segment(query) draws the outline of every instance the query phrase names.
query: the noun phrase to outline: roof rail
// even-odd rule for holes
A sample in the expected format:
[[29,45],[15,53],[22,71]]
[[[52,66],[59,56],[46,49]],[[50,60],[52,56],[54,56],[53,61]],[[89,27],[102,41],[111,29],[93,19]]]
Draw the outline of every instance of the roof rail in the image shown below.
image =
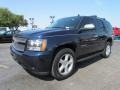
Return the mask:
[[105,18],[101,18],[99,19],[106,20]]
[[93,15],[89,17],[97,18],[97,15]]

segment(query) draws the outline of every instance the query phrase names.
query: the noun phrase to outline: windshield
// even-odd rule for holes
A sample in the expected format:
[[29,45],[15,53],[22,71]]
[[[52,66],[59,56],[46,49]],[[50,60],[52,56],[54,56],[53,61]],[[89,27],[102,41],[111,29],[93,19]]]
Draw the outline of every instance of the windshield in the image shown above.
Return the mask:
[[47,27],[50,28],[62,28],[71,29],[75,29],[77,25],[78,25],[80,21],[80,17],[76,16],[77,17],[72,17],[64,18],[60,19],[53,23],[49,26]]

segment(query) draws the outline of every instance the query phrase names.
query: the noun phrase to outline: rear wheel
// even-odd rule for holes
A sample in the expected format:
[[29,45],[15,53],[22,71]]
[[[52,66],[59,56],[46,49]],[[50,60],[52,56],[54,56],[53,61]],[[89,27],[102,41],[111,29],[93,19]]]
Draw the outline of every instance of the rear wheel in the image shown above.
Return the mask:
[[53,62],[52,69],[52,75],[55,79],[60,80],[66,79],[67,78],[73,74],[75,67],[75,60],[76,62],[74,52],[70,49],[69,48],[65,48],[65,49],[60,50],[56,55]]
[[102,54],[102,55],[104,58],[108,58],[110,56],[111,52],[111,43],[109,42],[108,41]]

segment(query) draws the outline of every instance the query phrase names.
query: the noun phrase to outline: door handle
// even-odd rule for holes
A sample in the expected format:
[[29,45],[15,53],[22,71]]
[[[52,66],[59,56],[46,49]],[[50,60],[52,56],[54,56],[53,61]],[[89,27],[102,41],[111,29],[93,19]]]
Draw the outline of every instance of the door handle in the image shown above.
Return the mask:
[[98,35],[97,34],[93,34],[92,38],[90,39],[93,41],[97,40],[98,39]]
[[95,38],[98,38],[98,35],[97,34],[93,34],[94,39]]

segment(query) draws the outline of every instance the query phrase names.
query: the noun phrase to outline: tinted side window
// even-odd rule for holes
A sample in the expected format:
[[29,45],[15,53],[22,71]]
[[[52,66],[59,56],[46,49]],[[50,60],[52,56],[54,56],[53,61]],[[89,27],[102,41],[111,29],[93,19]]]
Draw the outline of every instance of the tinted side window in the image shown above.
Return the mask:
[[104,26],[101,20],[97,19],[97,22],[96,27],[98,31],[103,31],[104,30]]
[[112,31],[112,27],[110,23],[108,22],[107,21],[107,26],[108,30]]
[[84,18],[81,24],[80,28],[82,28],[87,24],[94,24],[96,28],[96,26],[94,18],[90,18],[86,17],[87,18]]
[[105,28],[108,32],[112,34],[112,31],[113,29],[110,23],[106,21],[104,21],[105,27]]
[[10,35],[12,35],[12,33],[13,32],[9,31],[5,34]]

